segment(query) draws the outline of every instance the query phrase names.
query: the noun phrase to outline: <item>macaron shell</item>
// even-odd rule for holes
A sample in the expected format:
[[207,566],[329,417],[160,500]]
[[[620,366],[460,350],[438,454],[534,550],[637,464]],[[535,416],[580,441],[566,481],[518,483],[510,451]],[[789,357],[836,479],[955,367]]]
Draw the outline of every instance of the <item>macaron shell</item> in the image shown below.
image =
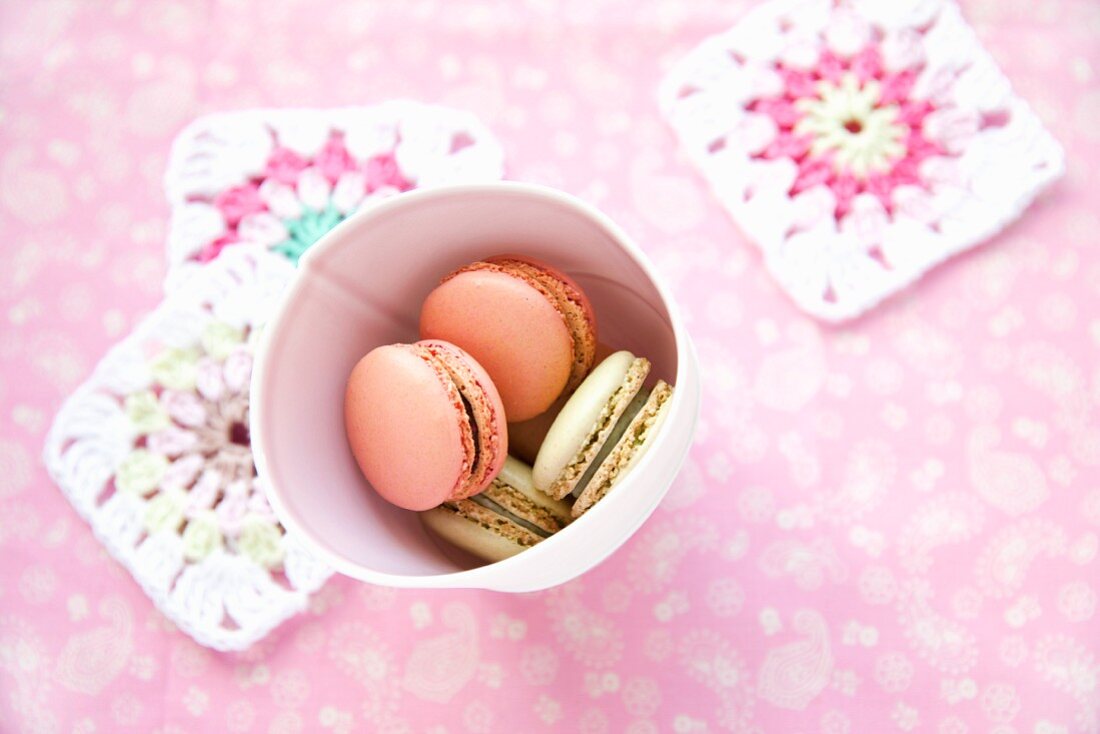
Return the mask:
[[594,364],[599,364],[612,354],[620,350],[617,350],[602,342],[598,342],[596,346],[595,355],[595,360]]
[[[551,426],[571,395],[564,392],[547,410],[535,417],[522,422],[509,422],[508,427],[510,453],[528,463],[533,464]],[[616,351],[603,343],[597,343],[594,363],[599,364]]]
[[572,513],[575,518],[580,517],[610,492],[614,487],[635,465],[648,450],[665,421],[673,388],[661,379],[654,387],[645,404],[629,425],[606,459],[601,463],[573,505]]
[[515,488],[526,494],[535,491],[532,479],[532,471],[530,466],[512,456],[508,456],[498,476],[498,480]]
[[578,386],[593,367],[598,346],[596,321],[594,310],[585,293],[575,281],[563,272],[544,262],[526,256],[502,255],[485,259],[487,264],[499,266],[526,280],[547,293],[555,300],[557,309],[564,319],[571,335],[574,359],[565,391],[569,392]]
[[601,346],[597,339],[595,313],[591,304],[583,290],[572,277],[546,262],[524,255],[504,254],[487,258],[485,261],[491,263],[504,263],[510,261],[515,261],[529,265],[540,270],[561,283],[564,287],[562,295],[575,302],[582,311],[585,320],[591,329],[592,343],[594,351]]
[[529,464],[533,464],[547,433],[569,396],[564,393],[544,412],[526,421],[508,423],[509,447],[510,453]]
[[532,481],[531,468],[519,460],[509,456],[501,472],[485,491],[482,496],[492,501],[513,515],[539,528],[542,532],[552,534],[562,529],[572,521],[571,506],[564,502],[552,498],[536,489]]
[[503,404],[493,382],[483,367],[466,352],[453,344],[438,340],[424,340],[415,345],[425,349],[444,366],[462,396],[466,400],[477,427],[477,462],[465,487],[455,492],[449,499],[461,499],[483,491],[501,471],[508,456],[508,438]]
[[[577,389],[562,408],[543,440],[533,467],[534,484],[539,490],[559,498],[569,493],[570,489],[561,492],[551,491],[566,467],[578,457],[590,436],[601,427],[597,424],[615,393],[624,385],[636,361],[635,355],[628,351],[618,351],[600,363]],[[612,406],[616,409],[615,419],[630,401],[648,372],[648,362],[644,362],[644,369],[631,394],[622,396],[621,405]]]
[[424,510],[438,505],[452,496],[465,480],[473,457],[472,437],[464,407],[453,384],[409,345],[391,345],[374,349],[356,365],[348,380],[345,403],[345,422],[348,441],[365,478],[384,499],[398,506],[412,510]]
[[562,392],[570,377],[573,359],[572,337],[562,316],[557,309],[541,292],[518,277],[496,270],[471,270],[460,272],[446,280],[429,294],[421,310],[420,329],[421,339],[441,339],[454,343],[466,351],[486,370],[499,392],[508,421],[524,421],[545,411]]
[[481,559],[492,562],[509,558],[538,543],[541,539],[529,531],[469,500],[460,501],[421,512],[419,516],[424,526],[441,539]]

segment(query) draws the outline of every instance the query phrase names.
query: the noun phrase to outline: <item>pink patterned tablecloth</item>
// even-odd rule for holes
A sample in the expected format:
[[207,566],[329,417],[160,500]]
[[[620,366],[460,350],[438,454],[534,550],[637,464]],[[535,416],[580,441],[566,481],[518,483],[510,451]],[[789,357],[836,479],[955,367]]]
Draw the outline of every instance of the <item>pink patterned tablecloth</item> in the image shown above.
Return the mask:
[[[401,3],[122,2],[8,2],[0,6],[0,599],[0,730],[7,732],[630,732],[980,732],[1050,734],[1100,730],[1100,253],[1097,249],[1100,138],[1100,6],[1092,0],[971,0],[962,7],[999,63],[1067,150],[1068,174],[997,241],[942,267],[909,292],[847,327],[824,327],[795,310],[679,153],[654,101],[660,73],[696,42],[730,24],[750,3],[601,0]],[[504,141],[510,177],[558,186],[595,202],[626,227],[652,256],[682,302],[700,353],[706,390],[697,446],[666,502],[627,546],[579,581],[536,595],[393,591],[335,578],[316,595],[309,609],[245,653],[213,654],[171,627],[95,539],[46,476],[38,456],[53,412],[96,362],[162,295],[167,207],[161,185],[170,139],[185,123],[203,112],[258,106],[331,106],[377,102],[400,95],[472,110]]]

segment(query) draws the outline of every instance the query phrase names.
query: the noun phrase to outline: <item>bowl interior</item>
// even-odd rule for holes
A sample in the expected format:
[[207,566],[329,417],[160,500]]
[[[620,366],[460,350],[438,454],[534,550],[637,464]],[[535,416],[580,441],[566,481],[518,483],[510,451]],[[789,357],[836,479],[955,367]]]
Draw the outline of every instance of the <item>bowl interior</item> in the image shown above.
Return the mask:
[[[416,341],[420,304],[443,275],[467,263],[493,254],[516,253],[543,259],[574,277],[593,301],[601,343],[630,350],[653,361],[653,374],[676,384],[677,346],[666,305],[654,283],[602,218],[567,197],[532,187],[502,185],[463,187],[403,195],[350,218],[313,247],[302,260],[299,274],[278,315],[269,325],[261,355],[263,374],[252,400],[263,408],[255,411],[266,472],[283,513],[292,516],[297,528],[334,556],[377,573],[410,576],[445,574],[470,567],[459,555],[443,551],[423,530],[416,514],[391,506],[375,494],[359,471],[346,441],[343,419],[344,387],[352,367],[368,350],[386,343]],[[559,544],[572,527],[556,536]]]

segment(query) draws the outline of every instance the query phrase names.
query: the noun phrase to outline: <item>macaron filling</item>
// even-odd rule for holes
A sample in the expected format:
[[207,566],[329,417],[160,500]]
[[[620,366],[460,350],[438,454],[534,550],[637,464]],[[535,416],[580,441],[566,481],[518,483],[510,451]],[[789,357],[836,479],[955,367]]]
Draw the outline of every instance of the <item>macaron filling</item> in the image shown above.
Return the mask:
[[595,456],[587,466],[583,475],[576,483],[571,493],[574,498],[580,497],[593,478],[618,444],[629,427],[645,405],[650,396],[651,390],[643,388],[635,393],[633,397],[619,415],[617,420],[606,434]]
[[536,525],[549,534],[559,531],[571,522],[570,506],[566,504],[548,497],[532,487],[525,489],[512,485],[499,477],[480,495],[500,506],[510,514]]
[[578,487],[583,488],[585,475],[591,467],[598,466],[601,449],[616,442],[612,435],[617,425],[624,420],[628,422],[632,416],[624,418],[625,414],[632,406],[650,369],[650,362],[643,358],[635,358],[628,369],[622,383],[611,393],[577,453],[561,472],[548,491],[548,495],[559,498],[577,492]]
[[[472,477],[472,469],[478,461],[479,452],[474,434],[476,422],[470,412],[464,409],[462,414],[466,418],[459,421],[462,449],[464,455],[461,473],[449,497],[454,498],[465,496]],[[424,344],[400,345],[400,348],[410,350],[434,370],[450,401],[455,407],[468,406],[468,402],[445,364],[439,359],[425,345]]]
[[470,499],[464,499],[451,502],[444,503],[438,508],[452,512],[460,518],[478,525],[482,528],[525,548],[533,546],[542,540],[544,536],[521,524],[514,521],[504,514]]
[[506,457],[500,471],[484,491],[467,499],[446,502],[438,507],[422,512],[421,519],[427,529],[450,544],[488,561],[497,561],[512,556],[554,534],[572,522],[571,505],[550,498],[535,488],[531,478],[531,468],[513,457]]
[[618,479],[643,453],[649,440],[658,428],[665,414],[665,409],[674,389],[662,380],[657,383],[650,394],[617,441],[609,454],[603,459],[574,504],[572,511],[573,517],[579,517],[605,496],[611,490]]
[[438,341],[423,341],[414,345],[422,356],[445,374],[460,400],[465,417],[463,435],[469,439],[468,464],[464,479],[460,483],[451,499],[462,499],[481,491],[490,479],[500,447],[495,426],[500,419],[485,398],[485,387],[480,384],[476,375],[466,365],[464,359],[452,351],[448,345]]
[[480,433],[476,416],[472,405],[467,397],[460,392],[460,396],[471,430],[471,436],[474,449],[474,457],[472,463],[471,473],[476,474],[481,463],[481,447],[479,441]]
[[469,501],[476,503],[484,508],[496,513],[502,516],[513,523],[543,538],[551,537],[551,532],[530,521],[511,512],[503,506],[485,496],[487,491],[469,498]]

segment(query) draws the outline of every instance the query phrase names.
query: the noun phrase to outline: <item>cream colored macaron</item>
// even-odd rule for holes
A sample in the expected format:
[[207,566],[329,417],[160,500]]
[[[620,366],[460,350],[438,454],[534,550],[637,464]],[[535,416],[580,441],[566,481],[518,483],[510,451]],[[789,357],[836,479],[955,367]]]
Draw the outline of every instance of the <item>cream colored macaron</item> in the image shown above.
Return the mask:
[[549,497],[535,488],[531,476],[531,468],[509,455],[500,472],[485,491],[468,499],[444,503],[439,507],[419,513],[423,524],[436,535],[451,544],[487,561],[498,561],[515,555],[532,546],[566,526],[572,520],[570,505]]
[[644,454],[662,424],[674,388],[660,379],[651,390],[643,386],[650,369],[650,362],[624,350],[609,356],[595,368],[563,407],[551,426],[539,451],[533,470],[534,485],[557,499],[571,494],[576,498],[571,511],[574,518],[579,517],[607,494],[615,484]]
[[618,480],[635,465],[651,444],[651,437],[659,431],[667,412],[667,406],[672,394],[672,387],[660,379],[651,391],[642,391],[634,401],[635,406],[644,394],[645,400],[629,420],[624,416],[605,446],[610,448],[605,457],[602,452],[593,463],[595,471],[591,472],[572,508],[572,516],[579,517],[607,494]]
[[551,426],[539,450],[533,469],[534,487],[559,500],[576,491],[580,482],[609,438],[617,423],[640,390],[650,370],[650,361],[635,356],[630,351],[619,351],[608,356],[590,373],[564,405]]

